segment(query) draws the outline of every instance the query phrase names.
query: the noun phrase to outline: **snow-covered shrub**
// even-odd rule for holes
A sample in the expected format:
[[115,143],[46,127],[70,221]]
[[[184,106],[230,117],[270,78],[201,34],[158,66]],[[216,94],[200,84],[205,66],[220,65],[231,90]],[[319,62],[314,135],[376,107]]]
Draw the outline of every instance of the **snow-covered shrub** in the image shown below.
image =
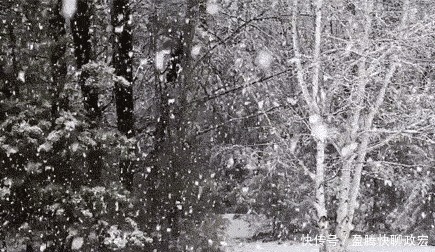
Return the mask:
[[[32,238],[32,233],[24,233],[37,242],[42,242],[47,249],[58,249],[63,246],[70,246],[72,241],[76,247],[80,242],[75,237],[83,237],[83,247],[89,244],[88,237],[92,229],[103,231],[103,225],[94,218],[100,218],[111,225],[115,225],[133,211],[129,207],[132,203],[128,202],[123,187],[110,185],[109,189],[104,186],[89,188],[89,156],[92,150],[98,150],[101,159],[99,165],[103,177],[105,170],[109,171],[118,170],[117,160],[127,154],[129,149],[134,145],[133,141],[120,136],[116,130],[94,129],[87,123],[86,117],[81,111],[79,106],[76,110],[60,111],[56,119],[51,120],[51,104],[46,100],[40,98],[40,101],[22,102],[12,100],[7,102],[7,107],[1,107],[7,111],[8,116],[0,122],[0,175],[1,179],[0,196],[0,211],[1,217],[7,220],[2,228],[8,229],[10,233],[15,233],[23,223],[27,223],[34,233],[43,234]],[[129,242],[138,246],[142,236],[140,230],[128,230],[132,235],[134,240]],[[78,236],[71,236],[68,231],[69,227],[78,231]],[[104,244],[97,239],[96,244]]]
[[276,146],[267,147],[262,150],[248,147],[239,147],[222,147],[213,158],[213,163],[220,168],[216,176],[217,189],[224,200],[223,204],[217,206],[220,213],[255,214],[264,215],[271,221],[264,230],[269,230],[266,239],[288,239],[298,234],[312,232],[316,229],[314,225],[310,194],[310,186],[306,182],[307,177],[299,167],[288,168],[283,164],[287,161],[283,152],[289,150]]
[[220,251],[225,243],[224,231],[224,227],[227,222],[219,215],[212,214],[204,215],[202,219],[197,221],[185,220],[183,224],[185,228],[182,232],[177,242],[178,248],[182,251],[204,251],[216,252]]

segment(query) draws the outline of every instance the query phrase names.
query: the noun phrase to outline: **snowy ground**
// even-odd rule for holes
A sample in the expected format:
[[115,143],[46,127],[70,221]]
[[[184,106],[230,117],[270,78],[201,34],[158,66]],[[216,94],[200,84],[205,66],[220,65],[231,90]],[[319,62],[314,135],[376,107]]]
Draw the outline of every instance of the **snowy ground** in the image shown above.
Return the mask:
[[[247,242],[256,232],[261,231],[267,221],[264,217],[257,217],[246,215],[239,216],[232,214],[226,214],[221,216],[228,221],[225,231],[227,237],[224,249],[225,252],[291,252],[319,252],[318,247],[299,244],[298,246],[293,243],[285,242],[281,243],[275,242]],[[429,246],[426,247],[422,246],[394,246],[390,247],[384,246],[359,246],[357,247],[349,247],[351,252],[435,252],[435,247]]]
[[[232,245],[226,247],[225,252],[257,252],[255,251],[267,252],[318,252],[318,248],[314,246],[295,245],[291,245],[287,243],[279,244],[276,242],[270,242],[266,243],[258,242],[253,243],[244,243]],[[398,246],[393,247],[379,246],[363,246],[361,247],[354,247],[350,248],[350,251],[355,252],[435,252],[435,247],[426,247],[416,246],[412,247]]]
[[221,216],[228,222],[225,229],[225,233],[229,240],[233,241],[234,240],[243,240],[248,239],[252,237],[257,233],[263,231],[268,231],[262,229],[268,225],[268,221],[265,216],[247,215],[225,214]]

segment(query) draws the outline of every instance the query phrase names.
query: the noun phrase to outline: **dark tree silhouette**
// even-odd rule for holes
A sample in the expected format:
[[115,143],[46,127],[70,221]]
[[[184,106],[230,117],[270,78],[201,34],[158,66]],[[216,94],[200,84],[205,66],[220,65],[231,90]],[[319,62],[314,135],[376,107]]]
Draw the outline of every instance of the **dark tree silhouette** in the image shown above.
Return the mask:
[[[90,62],[92,48],[91,47],[91,37],[90,33],[91,15],[89,5],[87,0],[79,0],[77,3],[77,11],[71,22],[72,33],[74,42],[74,49],[77,67],[81,71],[82,67]],[[79,80],[84,99],[85,108],[89,115],[91,122],[95,123],[95,120],[100,116],[101,112],[98,103],[98,94],[96,89],[90,85],[86,85],[86,80],[89,76],[88,71],[82,71]]]
[[[119,131],[129,138],[134,136],[133,94],[132,81],[133,83],[132,62],[133,53],[132,49],[132,33],[131,26],[132,18],[130,12],[129,0],[114,0],[112,10],[112,23],[114,31],[113,54],[113,64],[117,78],[115,85],[116,108],[117,118],[117,126]],[[128,190],[132,190],[133,180],[133,162],[128,160],[121,160],[120,164],[121,180],[124,185]]]
[[51,10],[51,12],[49,36],[52,42],[51,54],[50,56],[52,80],[51,92],[52,104],[52,115],[53,119],[57,118],[59,113],[61,103],[60,98],[60,94],[63,85],[65,81],[65,77],[67,73],[67,69],[66,64],[64,57],[66,50],[66,43],[65,36],[66,32],[65,27],[65,21],[64,17],[60,14],[61,6],[61,1],[58,1],[55,5]]
[[[84,105],[88,116],[87,116],[92,128],[96,127],[101,116],[101,110],[98,104],[98,90],[91,85],[87,85],[86,82],[89,76],[89,72],[83,69],[83,66],[90,62],[92,50],[90,29],[91,21],[91,9],[87,0],[79,0],[77,3],[77,10],[71,22],[72,32],[74,43],[74,50],[77,67],[81,72],[79,79],[79,83],[82,91]],[[89,152],[87,159],[88,169],[88,177],[90,181],[95,181],[100,180],[103,163],[101,159],[101,150],[98,148],[92,148]]]

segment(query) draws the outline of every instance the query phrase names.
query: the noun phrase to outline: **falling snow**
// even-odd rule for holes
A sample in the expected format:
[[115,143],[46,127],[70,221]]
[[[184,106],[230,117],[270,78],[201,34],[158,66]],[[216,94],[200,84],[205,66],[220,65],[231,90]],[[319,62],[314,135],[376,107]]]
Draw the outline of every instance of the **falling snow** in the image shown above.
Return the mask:
[[[304,236],[326,233],[343,235],[349,252],[429,252],[435,249],[435,195],[434,150],[435,108],[433,58],[435,54],[435,6],[425,1],[379,1],[372,5],[359,1],[286,1],[272,0],[250,1],[235,0],[119,1],[37,1],[7,0],[0,5],[0,251],[179,251],[278,252],[285,251],[318,252],[319,246],[305,244]],[[414,238],[420,245],[399,247],[397,234]],[[372,242],[371,246],[350,246],[354,237]],[[397,246],[379,246],[379,242],[395,242]],[[377,236],[375,244],[368,235]]]
[[158,52],[157,52],[155,56],[155,65],[158,70],[163,71],[165,68],[165,56],[171,53],[170,52],[169,50],[162,50]]
[[218,13],[220,9],[219,5],[216,2],[209,0],[207,3],[206,9],[207,13],[211,15],[215,15],[218,14]]
[[273,56],[267,51],[263,50],[258,53],[256,58],[256,62],[261,68],[266,69],[270,68],[271,65],[273,61]]
[[353,152],[357,149],[358,145],[358,144],[354,142],[354,143],[349,144],[342,148],[341,153],[342,156],[345,157],[349,156],[350,154],[355,153]]
[[115,33],[122,33],[124,29],[124,26],[116,26],[114,30]]
[[191,53],[192,57],[196,57],[200,54],[201,50],[201,46],[200,45],[196,45],[192,47],[192,49]]
[[76,13],[77,7],[77,0],[62,0],[62,15],[67,19],[71,19],[74,14]]
[[311,134],[314,138],[319,140],[321,141],[325,141],[328,137],[328,129],[327,127],[319,115],[315,114],[314,114],[309,117],[309,121],[311,126]]
[[71,245],[71,249],[74,250],[80,250],[82,247],[84,243],[84,239],[81,237],[74,237]]
[[25,72],[23,71],[19,71],[18,76],[18,80],[19,80],[24,83],[25,81]]

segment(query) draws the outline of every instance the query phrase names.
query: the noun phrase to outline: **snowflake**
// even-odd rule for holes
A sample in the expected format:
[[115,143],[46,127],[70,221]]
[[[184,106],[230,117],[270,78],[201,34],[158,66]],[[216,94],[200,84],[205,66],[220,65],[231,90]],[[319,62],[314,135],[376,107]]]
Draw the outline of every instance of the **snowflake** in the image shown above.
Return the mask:
[[197,45],[196,45],[192,47],[191,53],[192,57],[195,57],[199,55],[201,50],[201,46]]

